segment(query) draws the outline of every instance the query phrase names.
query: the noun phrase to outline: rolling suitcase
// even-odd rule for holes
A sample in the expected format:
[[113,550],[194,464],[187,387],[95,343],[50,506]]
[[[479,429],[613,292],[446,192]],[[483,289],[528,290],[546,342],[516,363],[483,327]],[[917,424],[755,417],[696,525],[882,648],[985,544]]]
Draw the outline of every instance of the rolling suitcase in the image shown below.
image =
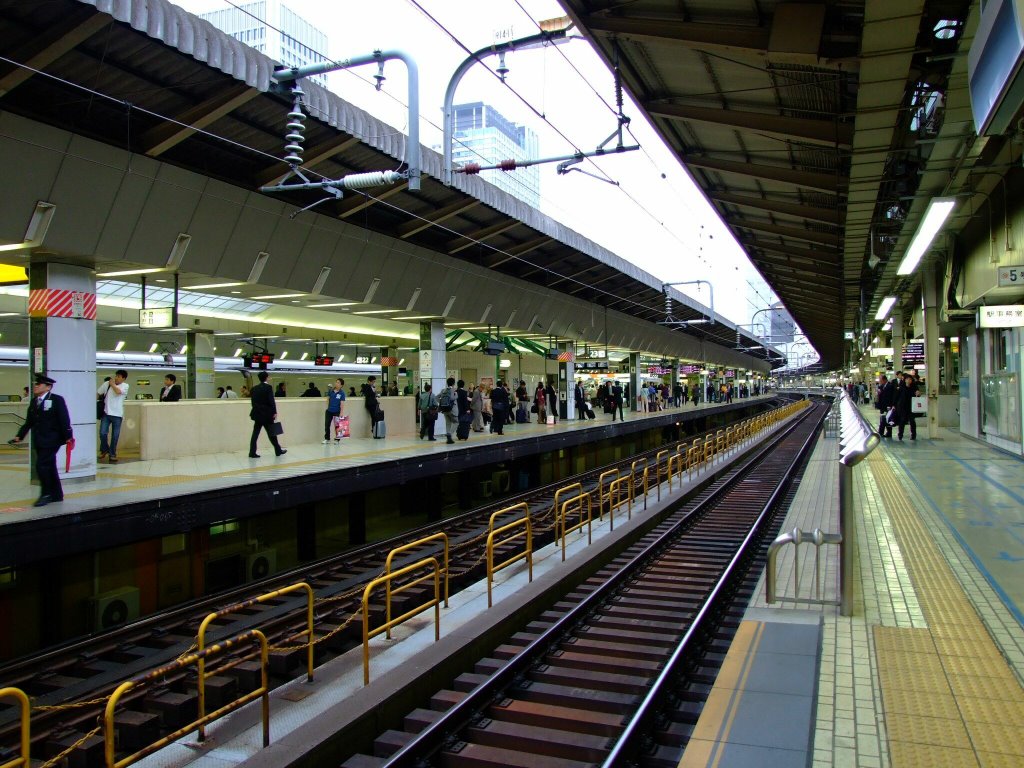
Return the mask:
[[471,424],[471,421],[464,421],[460,420],[457,427],[457,438],[460,440],[467,440],[469,436]]
[[516,411],[515,420],[517,424],[529,423],[529,413],[524,403],[520,402],[520,403]]
[[588,405],[585,410],[586,415],[587,419],[592,420],[596,418],[594,410]]
[[385,421],[381,420],[374,423],[373,428],[373,439],[382,439],[386,437],[386,428]]

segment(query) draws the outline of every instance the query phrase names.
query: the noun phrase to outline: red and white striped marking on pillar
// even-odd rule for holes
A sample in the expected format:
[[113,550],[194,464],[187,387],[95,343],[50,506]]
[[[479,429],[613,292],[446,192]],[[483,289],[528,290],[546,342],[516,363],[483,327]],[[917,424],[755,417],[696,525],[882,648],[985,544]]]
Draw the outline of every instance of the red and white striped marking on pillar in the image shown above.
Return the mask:
[[560,352],[558,356],[558,362],[574,362],[574,353],[566,351],[564,352]]
[[33,318],[56,317],[96,320],[96,294],[87,292],[62,289],[34,289],[29,292],[28,315]]
[[381,357],[381,365],[384,367],[391,367],[399,365],[399,359],[396,357]]

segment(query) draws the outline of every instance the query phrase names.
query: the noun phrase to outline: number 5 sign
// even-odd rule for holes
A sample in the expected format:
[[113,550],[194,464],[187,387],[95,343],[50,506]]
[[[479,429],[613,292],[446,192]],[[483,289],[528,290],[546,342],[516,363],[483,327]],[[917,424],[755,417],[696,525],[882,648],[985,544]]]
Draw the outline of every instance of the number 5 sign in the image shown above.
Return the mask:
[[998,287],[1014,287],[1024,285],[1024,266],[1011,266],[1007,267],[998,267]]

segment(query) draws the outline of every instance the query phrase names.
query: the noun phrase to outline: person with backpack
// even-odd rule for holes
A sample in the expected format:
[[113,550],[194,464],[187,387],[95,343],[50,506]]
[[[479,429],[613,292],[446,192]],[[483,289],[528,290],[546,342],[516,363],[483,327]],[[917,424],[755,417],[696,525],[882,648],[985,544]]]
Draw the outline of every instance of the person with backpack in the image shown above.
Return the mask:
[[418,403],[420,414],[420,439],[428,438],[431,441],[435,441],[434,430],[435,423],[438,411],[438,399],[432,392],[432,386],[430,382],[423,384],[423,392],[420,393]]
[[446,382],[446,388],[442,390],[437,397],[438,403],[438,409],[444,417],[448,444],[452,444],[455,442],[454,437],[458,424],[458,414],[455,389],[454,390],[455,378],[449,377]]

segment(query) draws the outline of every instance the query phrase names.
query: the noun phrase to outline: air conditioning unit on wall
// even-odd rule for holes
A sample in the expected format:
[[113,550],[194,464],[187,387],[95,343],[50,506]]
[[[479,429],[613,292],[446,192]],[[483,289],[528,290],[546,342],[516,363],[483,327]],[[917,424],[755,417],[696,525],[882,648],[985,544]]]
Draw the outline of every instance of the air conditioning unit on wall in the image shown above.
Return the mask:
[[122,587],[96,596],[93,600],[93,625],[95,630],[105,630],[138,619],[140,611],[140,592],[138,588],[132,587]]
[[246,569],[246,581],[250,582],[257,581],[264,579],[276,572],[277,568],[276,563],[276,549],[268,549],[247,554]]

